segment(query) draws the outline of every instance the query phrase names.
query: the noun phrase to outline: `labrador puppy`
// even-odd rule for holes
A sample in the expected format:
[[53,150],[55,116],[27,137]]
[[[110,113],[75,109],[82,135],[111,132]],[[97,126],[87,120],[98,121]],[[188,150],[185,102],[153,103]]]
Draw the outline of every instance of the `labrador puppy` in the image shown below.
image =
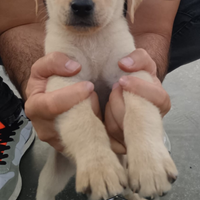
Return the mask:
[[[111,150],[109,140],[103,123],[93,112],[89,98],[81,102],[66,112],[58,116],[56,120],[56,128],[60,135],[61,140],[65,148],[63,154],[61,154],[52,149],[48,159],[40,175],[37,193],[37,200],[51,200],[55,199],[55,195],[61,191],[72,176],[76,173],[76,192],[89,193],[92,200],[104,199],[124,192],[124,188],[130,188],[131,194],[126,198],[137,199],[144,197],[153,199],[166,193],[170,190],[171,186],[170,180],[174,180],[178,173],[176,167],[169,154],[164,144],[162,119],[158,108],[143,98],[125,91],[123,91],[124,102],[126,111],[124,119],[124,136],[127,149],[127,155],[118,159],[117,155]],[[134,40],[130,32],[126,21],[123,15],[124,0],[47,0],[47,7],[49,18],[46,25],[45,53],[59,52],[65,53],[70,58],[82,64],[82,69],[80,73],[73,77],[66,78],[66,77],[53,76],[49,78],[46,90],[46,92],[50,92],[78,82],[87,80],[93,82],[100,101],[101,108],[104,108],[113,84],[117,82],[121,76],[126,75],[134,76],[149,82],[154,82],[148,72],[142,71],[130,74],[121,71],[118,66],[118,61],[135,50]],[[133,23],[134,10],[142,0],[129,0],[129,13]],[[138,193],[138,195],[133,195],[133,193]],[[55,54],[53,53],[52,60]]]

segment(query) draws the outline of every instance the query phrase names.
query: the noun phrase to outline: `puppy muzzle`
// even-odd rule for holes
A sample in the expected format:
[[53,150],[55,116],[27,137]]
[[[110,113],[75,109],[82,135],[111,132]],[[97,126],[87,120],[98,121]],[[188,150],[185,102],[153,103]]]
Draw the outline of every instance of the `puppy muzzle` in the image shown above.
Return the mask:
[[93,1],[94,0],[73,0],[71,3],[70,8],[71,10],[70,15],[70,19],[68,25],[76,27],[92,27],[96,26],[95,17],[95,5]]

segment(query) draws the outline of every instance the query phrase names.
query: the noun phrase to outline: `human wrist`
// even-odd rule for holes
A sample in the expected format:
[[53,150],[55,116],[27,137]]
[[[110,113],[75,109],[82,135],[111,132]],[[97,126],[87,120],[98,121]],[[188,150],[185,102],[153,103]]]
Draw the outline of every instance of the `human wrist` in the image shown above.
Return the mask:
[[167,74],[169,57],[170,37],[171,36],[165,36],[155,33],[134,33],[134,36],[137,49],[138,48],[142,48],[146,50],[148,54],[149,54],[156,64],[157,68],[157,76],[161,82],[163,81],[166,74]]

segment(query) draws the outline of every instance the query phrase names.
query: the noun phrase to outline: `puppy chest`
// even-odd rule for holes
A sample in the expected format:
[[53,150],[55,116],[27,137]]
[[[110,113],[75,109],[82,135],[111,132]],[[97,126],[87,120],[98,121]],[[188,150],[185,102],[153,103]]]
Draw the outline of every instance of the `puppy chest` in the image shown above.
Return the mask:
[[95,83],[96,81],[101,80],[102,80],[103,72],[104,72],[108,62],[110,53],[107,49],[100,48],[96,47],[97,48],[87,48],[82,51],[81,55],[77,55],[76,53],[76,60],[82,65],[82,69],[80,73],[81,79],[84,80],[89,80]]

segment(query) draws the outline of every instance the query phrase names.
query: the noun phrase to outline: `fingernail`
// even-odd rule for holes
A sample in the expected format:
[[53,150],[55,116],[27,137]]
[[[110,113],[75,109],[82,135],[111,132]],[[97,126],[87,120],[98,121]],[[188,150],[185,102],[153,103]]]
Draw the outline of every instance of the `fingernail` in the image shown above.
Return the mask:
[[92,92],[94,89],[94,84],[90,82],[87,82],[86,85],[86,89],[90,92]]
[[128,83],[128,77],[126,76],[124,76],[120,78],[119,83],[121,86],[126,86]]
[[80,68],[80,64],[72,60],[69,60],[65,65],[65,66],[67,70],[67,71],[71,73],[75,71],[79,68]]
[[112,88],[112,90],[117,89],[115,88],[119,87],[119,83],[118,82],[114,84]]
[[133,66],[134,62],[132,58],[131,57],[127,57],[125,58],[124,58],[120,60],[121,64],[125,66],[126,67],[131,68]]

